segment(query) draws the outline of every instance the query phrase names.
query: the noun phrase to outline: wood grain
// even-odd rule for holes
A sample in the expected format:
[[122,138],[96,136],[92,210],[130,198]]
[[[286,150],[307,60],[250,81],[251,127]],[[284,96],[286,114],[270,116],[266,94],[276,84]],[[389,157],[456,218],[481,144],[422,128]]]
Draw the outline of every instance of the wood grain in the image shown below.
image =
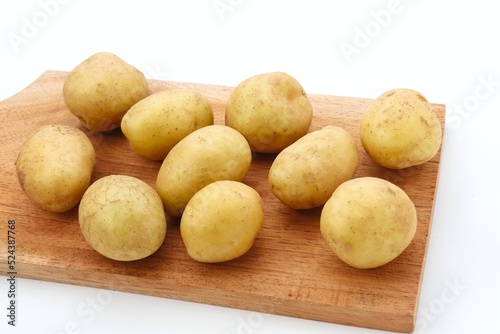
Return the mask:
[[[361,163],[355,176],[375,176],[384,178],[398,185],[406,191],[417,207],[418,227],[415,237],[403,254],[387,265],[372,270],[359,270],[345,265],[330,250],[322,238],[319,229],[320,208],[303,211],[295,211],[284,206],[271,193],[267,183],[267,171],[275,155],[254,154],[251,170],[243,181],[261,193],[265,203],[265,224],[252,249],[241,258],[221,264],[201,264],[190,259],[182,243],[177,220],[171,219],[164,245],[152,256],[144,260],[126,263],[106,259],[90,248],[80,232],[76,208],[65,214],[52,214],[39,209],[23,193],[17,181],[14,163],[21,145],[30,133],[45,124],[58,123],[73,125],[85,131],[96,147],[97,159],[93,180],[109,174],[125,174],[138,177],[153,186],[160,163],[141,158],[132,152],[126,140],[119,130],[103,134],[85,130],[64,105],[61,91],[67,72],[47,71],[31,85],[16,95],[0,103],[1,128],[0,133],[0,194],[1,198],[0,275],[7,274],[7,219],[16,219],[16,276],[137,293],[342,324],[401,332],[411,332],[414,328],[433,209],[441,152],[427,164],[400,171],[394,171],[378,167],[367,157],[360,144],[357,128],[362,114],[371,99],[317,95],[309,94],[315,111],[311,131],[328,124],[342,126],[357,138]],[[193,88],[206,95],[213,105],[216,124],[223,124],[224,104],[233,88],[208,85],[150,80],[151,91],[175,88]],[[433,108],[444,126],[445,107],[434,103]]]

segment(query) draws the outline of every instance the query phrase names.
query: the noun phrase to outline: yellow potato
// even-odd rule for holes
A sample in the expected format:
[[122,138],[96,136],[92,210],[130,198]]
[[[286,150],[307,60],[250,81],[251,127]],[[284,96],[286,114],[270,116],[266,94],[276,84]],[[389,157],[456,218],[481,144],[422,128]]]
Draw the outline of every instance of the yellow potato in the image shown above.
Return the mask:
[[335,189],[342,183],[352,178],[358,166],[359,159],[355,140],[349,133],[340,127],[332,126],[327,126],[319,130],[311,132],[299,139],[279,153],[275,159],[269,171],[269,184],[274,195],[281,201],[288,206],[295,209],[308,209],[323,205],[330,197]]
[[242,133],[249,143],[252,150],[256,152],[277,153],[307,133],[311,124],[313,112],[309,99],[303,88],[295,78],[283,72],[271,72],[254,76],[243,81],[233,91],[226,106],[225,123]]
[[442,131],[440,122],[427,100],[419,92],[409,89],[394,89],[383,94],[367,109],[362,118],[360,129],[360,136],[362,144],[366,152],[375,162],[384,167],[395,169],[400,169],[425,163],[436,155],[441,145],[442,139]]
[[42,127],[30,135],[20,149],[16,162],[16,169],[19,182],[23,190],[30,199],[44,209],[51,212],[65,212],[74,207],[80,200],[89,185],[95,162],[95,153],[93,145],[87,136],[79,129],[65,125],[54,124]]
[[167,227],[166,219],[161,200],[153,188],[146,183],[134,177],[123,175],[108,175],[94,182],[84,194],[79,207],[79,223],[84,237],[91,247],[104,256],[111,259],[121,261],[129,261],[138,260],[149,256],[158,250],[163,243],[166,235]]
[[161,91],[153,94],[136,103],[125,115],[121,122],[121,129],[135,152],[144,157],[154,160],[163,160],[171,149],[182,139],[190,133],[201,127],[213,124],[213,112],[210,104],[206,97],[195,91],[183,89],[175,89]]
[[145,77],[139,70],[112,53],[101,52],[93,55],[74,68],[68,75],[63,85],[63,95],[65,103],[70,112],[80,119],[83,125],[89,129],[99,131],[106,131],[119,127],[123,115],[136,103],[147,96],[149,92],[148,82]]
[[402,189],[386,180],[372,177],[362,177],[347,181],[338,187],[323,207],[320,219],[320,229],[323,237],[336,255],[344,262],[354,267],[363,269],[374,268],[388,263],[393,260],[403,252],[411,242],[416,232],[417,224],[416,210],[412,201]]
[[196,193],[188,203],[182,216],[180,224],[181,235],[188,253],[194,260],[211,263],[232,260],[245,254],[252,246],[256,237],[262,226],[264,218],[263,204],[260,195],[252,188],[242,183],[234,181],[216,181],[206,186]]
[[242,181],[250,166],[252,157],[250,148],[244,137],[234,129],[223,125],[210,125],[199,129],[191,133],[174,146],[163,162],[157,176],[156,189],[162,199],[166,212],[172,216],[181,216],[185,207],[193,195],[209,183],[220,180],[227,180]]

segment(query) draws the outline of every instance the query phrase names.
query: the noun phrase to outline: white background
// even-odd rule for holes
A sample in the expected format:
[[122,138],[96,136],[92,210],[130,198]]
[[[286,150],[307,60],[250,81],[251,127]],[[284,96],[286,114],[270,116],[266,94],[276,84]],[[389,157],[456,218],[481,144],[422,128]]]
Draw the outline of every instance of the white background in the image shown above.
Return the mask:
[[[298,79],[308,93],[374,98],[390,88],[407,87],[419,90],[431,101],[446,104],[448,117],[443,145],[438,191],[415,333],[500,333],[500,276],[499,177],[500,163],[499,142],[500,82],[499,13],[493,1],[478,0],[471,2],[425,0],[299,1],[230,0],[162,1],[2,0],[0,4],[0,100],[5,99],[24,88],[46,70],[70,70],[85,58],[98,51],[113,52],[140,69],[150,78],[235,86],[246,77],[262,72],[278,70],[288,72]],[[18,278],[18,316],[16,329],[6,325],[7,281],[2,277],[0,286],[0,333],[174,333],[371,333],[377,331],[123,293]]]

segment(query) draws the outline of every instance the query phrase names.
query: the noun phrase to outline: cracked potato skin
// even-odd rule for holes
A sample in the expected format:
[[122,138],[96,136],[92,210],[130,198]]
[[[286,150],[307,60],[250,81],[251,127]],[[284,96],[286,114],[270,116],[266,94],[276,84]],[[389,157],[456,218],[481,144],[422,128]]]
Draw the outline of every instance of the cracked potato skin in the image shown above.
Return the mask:
[[15,163],[17,175],[21,188],[30,199],[44,210],[57,213],[69,211],[77,204],[90,184],[95,162],[95,150],[89,138],[80,130],[72,126],[57,124],[52,124],[40,128],[29,136],[22,146]]
[[376,99],[363,115],[360,126],[360,136],[363,147],[369,156],[379,165],[393,169],[401,169],[422,164],[430,160],[437,154],[442,142],[442,131],[440,122],[425,97],[417,91],[410,89],[397,88],[386,92]]
[[391,262],[403,252],[413,240],[417,227],[417,217],[415,205],[403,190],[391,182],[375,177],[360,177],[345,182],[338,187],[323,207],[320,218],[320,230],[323,237],[335,254],[343,261],[353,267],[363,269],[375,268]]
[[100,254],[111,259],[121,261],[133,261],[148,257],[160,248],[165,238],[167,229],[166,218],[161,200],[153,188],[143,181],[134,177],[123,175],[108,175],[94,182],[85,193],[81,201],[78,212],[80,228],[87,242]]
[[279,72],[269,72],[250,77],[239,84],[233,91],[226,106],[225,115],[225,124],[242,133],[249,143],[252,151],[264,153],[277,153],[307,133],[312,121],[313,112],[311,103],[306,93],[298,81],[287,73]]

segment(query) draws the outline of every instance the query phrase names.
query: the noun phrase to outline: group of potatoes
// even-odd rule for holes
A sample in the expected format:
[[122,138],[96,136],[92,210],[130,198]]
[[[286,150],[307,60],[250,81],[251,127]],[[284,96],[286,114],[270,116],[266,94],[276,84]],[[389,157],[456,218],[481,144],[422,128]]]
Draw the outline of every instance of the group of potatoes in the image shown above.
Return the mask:
[[[417,220],[415,206],[403,190],[388,181],[372,177],[353,178],[359,163],[356,141],[345,129],[333,125],[309,132],[314,110],[298,80],[283,72],[265,73],[248,78],[235,87],[226,104],[224,125],[214,125],[213,109],[206,97],[196,91],[175,89],[150,94],[147,80],[139,70],[111,53],[97,53],[84,61],[70,72],[64,83],[63,94],[66,107],[90,130],[107,131],[120,127],[135,153],[149,159],[162,161],[154,188],[134,177],[123,175],[107,175],[90,184],[96,156],[93,145],[81,130],[67,125],[54,124],[43,127],[29,136],[21,148],[16,163],[20,185],[29,198],[46,210],[53,212],[68,211],[79,203],[78,214],[80,226],[85,239],[96,251],[109,258],[121,261],[139,260],[153,254],[163,243],[167,231],[166,215],[180,218],[180,233],[188,254],[195,260],[203,262],[223,262],[239,257],[250,249],[264,222],[263,200],[257,191],[242,182],[252,163],[252,152],[277,154],[269,170],[268,182],[273,194],[283,203],[293,209],[300,210],[323,206],[319,225],[324,239],[341,260],[357,268],[373,268],[392,261],[409,245],[416,231]],[[434,157],[441,145],[441,124],[421,93],[407,89],[395,89],[382,95],[366,110],[360,125],[360,137],[367,154],[380,165],[389,168],[404,168],[424,163]]]

